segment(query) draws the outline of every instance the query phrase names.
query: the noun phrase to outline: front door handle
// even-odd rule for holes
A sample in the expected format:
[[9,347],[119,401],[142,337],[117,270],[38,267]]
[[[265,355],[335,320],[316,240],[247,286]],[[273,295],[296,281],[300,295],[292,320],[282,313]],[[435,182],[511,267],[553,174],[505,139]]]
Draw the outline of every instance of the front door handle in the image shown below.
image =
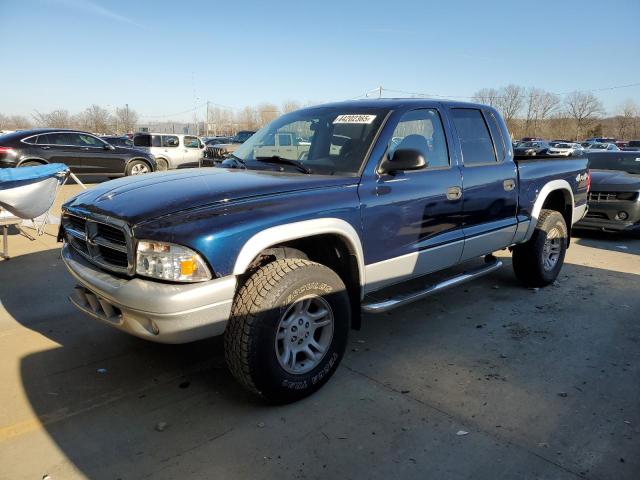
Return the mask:
[[41,146],[40,148],[44,150],[46,150],[50,149],[50,146]]
[[462,195],[462,190],[461,188],[457,186],[452,186],[454,187],[449,187],[447,190],[446,196],[448,200],[455,201],[460,199]]
[[503,187],[505,191],[512,191],[515,187],[515,180],[511,179],[508,179],[503,182]]

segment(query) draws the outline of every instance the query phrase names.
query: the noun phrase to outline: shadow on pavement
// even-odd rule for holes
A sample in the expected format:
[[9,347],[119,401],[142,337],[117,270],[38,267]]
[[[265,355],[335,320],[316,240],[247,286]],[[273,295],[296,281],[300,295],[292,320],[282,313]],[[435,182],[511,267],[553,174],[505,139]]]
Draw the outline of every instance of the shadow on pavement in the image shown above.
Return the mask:
[[[412,478],[416,473],[463,471],[476,473],[475,478],[526,478],[535,478],[542,468],[550,468],[544,478],[574,478],[573,474],[616,479],[638,478],[640,372],[638,276],[568,264],[562,271],[559,286],[533,291],[518,286],[509,267],[478,281],[443,293],[387,314],[364,317],[362,332],[352,332],[348,354],[336,377],[311,398],[285,407],[267,407],[249,397],[234,382],[224,365],[220,338],[184,345],[159,345],[136,339],[79,314],[65,299],[74,285],[55,249],[14,258],[11,271],[0,267],[3,306],[16,321],[60,346],[31,353],[19,361],[23,389],[40,424],[70,463],[45,472],[57,479],[83,475],[89,478],[278,478],[301,477],[374,478],[375,464],[387,475]],[[29,470],[29,435],[14,436],[9,453]],[[453,421],[464,424],[477,436],[464,442],[445,423]],[[509,457],[522,464],[520,453],[544,466],[509,466]],[[465,449],[476,464],[466,466],[463,458],[449,456],[454,450],[466,458]],[[487,445],[472,450],[478,435]],[[342,428],[345,434],[324,434]],[[511,455],[499,445],[514,449]]]
[[593,248],[603,249],[616,252],[629,253],[636,255],[640,255],[640,239],[629,234],[609,232],[603,232],[588,230],[576,230],[573,234],[579,238],[572,239],[575,243]]

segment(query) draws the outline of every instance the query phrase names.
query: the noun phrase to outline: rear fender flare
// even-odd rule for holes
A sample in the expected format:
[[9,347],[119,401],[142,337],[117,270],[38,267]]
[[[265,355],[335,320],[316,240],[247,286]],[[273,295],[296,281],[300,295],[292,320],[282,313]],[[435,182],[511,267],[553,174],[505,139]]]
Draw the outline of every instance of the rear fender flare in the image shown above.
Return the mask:
[[[570,205],[573,213],[572,218],[572,224],[576,222],[576,213],[574,209],[575,203],[573,192],[570,185],[566,180],[559,179],[557,180],[553,180],[545,184],[540,191],[535,201],[532,209],[530,222],[523,241],[526,242],[531,238],[535,230],[543,205],[550,194],[555,191],[561,191],[570,197],[571,205]],[[571,225],[566,226],[571,230]]]

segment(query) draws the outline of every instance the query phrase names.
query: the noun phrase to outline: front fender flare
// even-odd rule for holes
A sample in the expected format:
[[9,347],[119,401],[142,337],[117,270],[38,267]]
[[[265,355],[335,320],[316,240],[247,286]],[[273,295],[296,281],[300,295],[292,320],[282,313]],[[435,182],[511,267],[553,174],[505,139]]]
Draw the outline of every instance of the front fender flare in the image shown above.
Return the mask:
[[361,291],[365,283],[364,254],[360,238],[353,226],[344,220],[336,218],[319,218],[270,227],[256,234],[245,243],[237,257],[233,271],[233,275],[241,275],[245,273],[254,259],[265,249],[284,242],[321,234],[334,234],[338,235],[346,240],[350,249],[357,259]]

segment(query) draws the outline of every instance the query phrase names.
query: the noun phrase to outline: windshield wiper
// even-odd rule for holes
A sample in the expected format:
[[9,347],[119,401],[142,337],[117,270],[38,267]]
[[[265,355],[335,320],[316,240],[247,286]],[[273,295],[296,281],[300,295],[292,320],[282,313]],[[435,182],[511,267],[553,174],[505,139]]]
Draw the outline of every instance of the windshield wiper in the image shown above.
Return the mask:
[[224,163],[224,161],[229,160],[231,159],[240,164],[240,165],[243,169],[247,169],[248,168],[245,161],[239,157],[231,153],[227,154],[225,159],[220,163]]
[[261,157],[256,157],[255,160],[260,162],[280,164],[289,165],[293,166],[303,173],[308,174],[312,174],[311,170],[306,167],[300,162],[296,160],[287,159],[280,156],[274,155],[275,156]]

